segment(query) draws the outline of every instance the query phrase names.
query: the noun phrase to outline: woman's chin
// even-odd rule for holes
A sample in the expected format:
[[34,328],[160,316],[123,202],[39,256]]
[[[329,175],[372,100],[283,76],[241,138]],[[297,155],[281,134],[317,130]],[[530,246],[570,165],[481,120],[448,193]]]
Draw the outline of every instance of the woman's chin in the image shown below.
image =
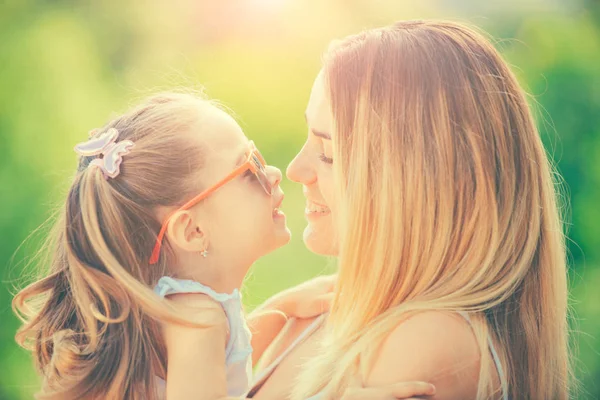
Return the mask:
[[314,226],[309,222],[304,231],[303,236],[303,240],[307,248],[312,252],[316,254],[330,256],[337,256],[337,244],[333,241],[334,235],[328,230],[321,230]]

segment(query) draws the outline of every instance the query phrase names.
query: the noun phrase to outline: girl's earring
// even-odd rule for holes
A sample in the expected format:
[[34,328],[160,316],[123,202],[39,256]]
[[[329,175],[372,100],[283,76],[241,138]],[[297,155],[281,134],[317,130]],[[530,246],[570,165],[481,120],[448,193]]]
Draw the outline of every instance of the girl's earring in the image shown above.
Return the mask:
[[[208,255],[207,247],[200,252],[200,255],[204,258],[206,258]],[[196,231],[199,235],[200,234],[202,233],[199,227],[196,227]]]

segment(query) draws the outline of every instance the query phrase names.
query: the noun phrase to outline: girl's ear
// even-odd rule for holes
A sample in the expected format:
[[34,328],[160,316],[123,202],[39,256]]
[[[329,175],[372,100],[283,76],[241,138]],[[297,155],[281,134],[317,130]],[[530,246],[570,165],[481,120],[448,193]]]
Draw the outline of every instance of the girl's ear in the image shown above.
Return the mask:
[[176,247],[184,251],[191,252],[201,252],[208,248],[208,239],[206,233],[200,226],[192,214],[186,210],[175,212],[169,221],[167,229],[167,235],[171,244]]

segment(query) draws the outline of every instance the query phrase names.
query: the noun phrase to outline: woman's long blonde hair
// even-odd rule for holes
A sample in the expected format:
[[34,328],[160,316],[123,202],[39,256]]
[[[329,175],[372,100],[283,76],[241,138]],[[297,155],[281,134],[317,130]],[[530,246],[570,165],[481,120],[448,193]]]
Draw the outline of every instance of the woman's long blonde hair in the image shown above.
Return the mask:
[[147,101],[101,128],[99,134],[113,127],[119,131],[119,140],[131,139],[136,146],[124,157],[120,175],[113,179],[105,179],[100,168],[88,167],[94,157],[81,157],[64,206],[46,245],[50,253],[49,271],[43,271],[43,277],[20,291],[13,300],[13,307],[24,323],[16,335],[17,342],[34,353],[36,364],[43,378],[43,386],[37,397],[41,399],[153,399],[157,396],[156,376],[165,376],[166,356],[157,320],[168,320],[188,323],[153,293],[152,288],[161,276],[167,274],[167,267],[173,256],[166,240],[165,254],[156,266],[147,264],[161,223],[155,217],[156,207],[181,204],[199,192],[198,171],[202,168],[203,148],[191,132],[191,127],[198,128],[211,103],[195,95],[166,93],[151,97]]
[[341,203],[340,224],[339,279],[337,292],[327,324],[322,353],[308,364],[295,390],[295,399],[303,399],[320,390],[337,399],[352,374],[366,376],[374,361],[374,354],[386,335],[402,320],[421,310],[471,311],[481,355],[478,399],[494,398],[498,394],[486,339],[489,334],[497,348],[509,387],[509,399],[569,399],[570,365],[568,350],[566,243],[558,207],[553,173],[523,92],[512,72],[491,44],[478,32],[452,22],[407,21],[379,29],[368,30],[333,44],[325,58],[324,68],[334,119],[334,150],[337,193]]

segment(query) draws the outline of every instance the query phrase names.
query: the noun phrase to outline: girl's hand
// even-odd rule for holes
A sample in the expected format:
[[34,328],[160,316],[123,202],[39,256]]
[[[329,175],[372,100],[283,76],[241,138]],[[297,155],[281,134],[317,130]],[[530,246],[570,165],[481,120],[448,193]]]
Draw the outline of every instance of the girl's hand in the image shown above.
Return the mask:
[[287,318],[309,318],[317,316],[329,310],[334,294],[334,286],[337,279],[337,275],[328,275],[314,278],[299,285],[283,291],[269,299],[264,305],[264,309],[281,311]]
[[368,388],[358,387],[360,386],[349,387],[344,393],[341,400],[389,400],[402,399],[409,400],[424,399],[434,395],[435,393],[435,388],[432,384],[416,381],[418,382],[404,382],[382,387]]

